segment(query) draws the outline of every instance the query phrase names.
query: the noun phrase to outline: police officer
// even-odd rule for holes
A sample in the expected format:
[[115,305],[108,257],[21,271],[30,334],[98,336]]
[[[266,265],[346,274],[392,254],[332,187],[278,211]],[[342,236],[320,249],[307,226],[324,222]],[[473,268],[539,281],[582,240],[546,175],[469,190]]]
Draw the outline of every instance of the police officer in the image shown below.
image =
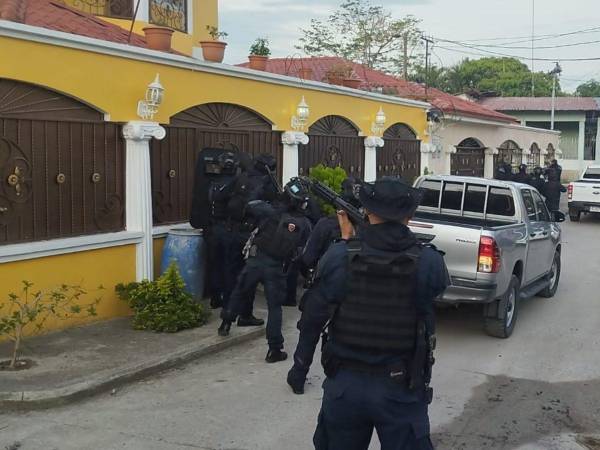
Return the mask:
[[[560,201],[561,193],[568,191],[561,183],[560,180],[562,169],[556,164],[555,166],[551,166],[546,170],[547,180],[548,180],[544,188],[544,194],[546,198],[546,205],[551,212],[560,210]],[[553,163],[557,161],[554,159]]]
[[520,183],[526,184],[530,181],[530,177],[528,173],[527,172],[528,166],[525,164],[521,164],[519,167],[519,171],[513,177],[513,181]]
[[434,299],[443,292],[448,282],[448,275],[442,256],[434,248],[421,246],[406,225],[420,201],[421,193],[398,179],[385,179],[361,186],[360,199],[371,223],[362,229],[359,240],[352,240],[354,229],[345,213],[339,212],[341,240],[331,246],[319,264],[318,287],[325,300],[335,305],[329,329],[329,337],[322,350],[322,360],[327,378],[323,385],[324,394],[314,441],[316,450],[367,450],[375,427],[383,450],[399,450],[430,449],[428,409],[432,394],[428,386],[434,343]]
[[498,164],[494,178],[498,180],[509,181],[511,180],[513,175],[512,172],[512,166],[505,161],[503,160]]
[[537,166],[533,169],[529,182],[528,182],[531,186],[537,189],[541,194],[545,196],[545,186],[546,182],[543,176],[543,171],[541,167]]
[[221,313],[222,322],[218,331],[220,336],[227,336],[232,323],[238,315],[248,297],[249,293],[254,291],[259,282],[263,282],[268,307],[267,334],[269,350],[265,359],[270,363],[286,360],[287,355],[283,350],[284,339],[282,333],[282,305],[284,301],[286,288],[286,272],[287,266],[295,256],[298,248],[303,246],[310,232],[310,222],[304,216],[292,213],[306,208],[308,193],[304,185],[297,180],[292,180],[285,186],[282,201],[274,206],[264,201],[252,202],[248,205],[249,213],[260,219],[258,227],[253,234],[249,251],[249,257],[234,289],[228,306]]
[[[320,294],[316,285],[308,289],[301,298],[300,307],[302,314],[297,326],[300,332],[296,349],[294,353],[294,363],[287,376],[287,381],[295,394],[304,394],[304,386],[322,330],[329,317],[329,309],[327,303]],[[326,216],[319,221],[311,233],[300,260],[305,273],[314,270],[318,262],[333,242],[341,237],[340,229],[337,216]],[[358,200],[356,188],[358,184],[354,178],[350,177],[342,182],[342,198],[357,207],[361,207]]]

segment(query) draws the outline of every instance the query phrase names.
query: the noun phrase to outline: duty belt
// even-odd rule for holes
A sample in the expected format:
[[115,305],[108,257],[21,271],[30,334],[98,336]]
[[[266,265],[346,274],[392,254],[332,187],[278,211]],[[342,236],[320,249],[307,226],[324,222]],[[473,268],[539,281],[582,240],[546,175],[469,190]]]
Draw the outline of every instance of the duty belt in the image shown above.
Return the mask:
[[374,376],[389,378],[396,382],[404,384],[407,380],[409,375],[406,363],[401,360],[395,363],[387,365],[374,365],[352,360],[341,360],[339,368],[362,373]]

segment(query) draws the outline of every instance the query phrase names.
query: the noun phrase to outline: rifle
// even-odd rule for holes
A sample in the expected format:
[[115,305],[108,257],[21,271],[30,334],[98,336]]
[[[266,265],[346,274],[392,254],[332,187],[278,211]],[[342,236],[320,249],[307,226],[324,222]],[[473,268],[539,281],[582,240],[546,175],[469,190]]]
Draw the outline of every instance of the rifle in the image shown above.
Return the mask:
[[269,167],[270,166],[265,165],[265,168],[271,182],[276,189],[278,193],[278,194],[282,194],[284,192],[283,189],[277,180],[273,173]]
[[367,219],[365,215],[362,211],[343,199],[342,197],[322,182],[306,177],[300,177],[301,180],[308,185],[313,193],[324,201],[332,205],[337,210],[345,210],[351,221],[356,224],[360,224],[365,223]]

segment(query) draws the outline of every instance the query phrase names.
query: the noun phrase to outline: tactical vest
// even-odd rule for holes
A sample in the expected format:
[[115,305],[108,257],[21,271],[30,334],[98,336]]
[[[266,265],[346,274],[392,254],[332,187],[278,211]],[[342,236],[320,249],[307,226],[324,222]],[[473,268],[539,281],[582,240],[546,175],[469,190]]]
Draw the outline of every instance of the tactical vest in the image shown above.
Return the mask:
[[208,202],[210,210],[210,216],[213,221],[219,221],[226,220],[228,213],[227,209],[228,199],[223,193],[224,187],[232,180],[225,179],[215,181],[211,181],[209,185],[208,194]]
[[[296,251],[302,244],[301,240],[302,234],[301,224],[289,213],[284,213],[283,215],[269,219],[261,228],[254,241],[258,249],[274,259],[285,261],[289,261],[293,258]],[[290,224],[294,224],[293,231],[290,231]]]
[[348,254],[348,288],[346,297],[339,306],[330,326],[332,340],[336,343],[360,351],[365,351],[375,354],[405,355],[414,352],[417,338],[416,278],[421,247],[415,246],[404,252],[378,256],[365,255],[361,249],[349,249]]

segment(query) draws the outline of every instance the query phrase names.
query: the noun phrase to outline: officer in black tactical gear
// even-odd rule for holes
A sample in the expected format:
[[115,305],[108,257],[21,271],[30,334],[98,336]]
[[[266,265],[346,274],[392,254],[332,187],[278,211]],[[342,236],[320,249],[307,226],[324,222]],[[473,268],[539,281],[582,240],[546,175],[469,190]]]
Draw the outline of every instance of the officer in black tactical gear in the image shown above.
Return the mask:
[[[547,182],[545,186],[544,194],[546,198],[546,204],[551,213],[560,209],[560,201],[561,193],[568,191],[560,182],[562,170],[558,164],[555,165],[550,165],[548,169],[546,170]],[[555,163],[556,159],[552,162]]]
[[509,181],[511,181],[513,176],[512,171],[512,166],[505,161],[503,160],[498,164],[494,178],[498,180]]
[[228,280],[223,269],[226,265],[226,255],[229,244],[229,233],[227,229],[228,217],[228,205],[236,178],[239,172],[239,160],[236,154],[219,148],[205,148],[200,152],[196,166],[193,193],[190,223],[195,228],[202,228],[207,245],[208,261],[209,261],[207,277],[208,291],[210,295],[212,308],[216,308],[222,305]]
[[268,307],[267,336],[269,348],[266,359],[269,364],[287,359],[287,354],[282,351],[284,340],[282,333],[282,305],[285,300],[287,268],[299,249],[303,247],[310,232],[310,223],[306,217],[294,213],[307,207],[308,193],[305,187],[298,179],[291,181],[285,186],[281,201],[273,205],[262,201],[251,202],[247,207],[248,213],[259,220],[258,226],[251,238],[246,265],[239,277],[228,306],[221,311],[222,323],[218,331],[220,336],[227,336],[232,323],[239,314],[248,298],[250,292],[254,292],[258,283],[263,282]]
[[530,181],[530,177],[528,173],[527,172],[528,166],[525,164],[521,164],[519,167],[519,171],[513,177],[513,181],[520,183],[526,184]]
[[[315,294],[314,290],[310,287],[303,295],[300,303],[301,317],[297,325],[300,332],[297,346],[294,355],[294,363],[287,376],[287,381],[295,394],[304,394],[304,386],[322,330],[329,317],[329,308],[327,303],[323,301],[321,296]],[[339,224],[337,216],[326,216],[319,221],[311,233],[300,260],[305,273],[312,271],[316,267],[319,260],[335,240],[341,237]],[[349,177],[342,184],[342,198],[354,206],[360,208],[357,189],[358,184],[354,178]]]
[[429,436],[428,406],[433,396],[429,387],[434,345],[434,299],[443,292],[448,283],[448,276],[443,257],[433,247],[420,245],[406,225],[420,201],[421,193],[398,179],[385,178],[361,187],[360,198],[370,223],[362,228],[358,239],[353,239],[355,232],[345,213],[339,212],[341,239],[330,247],[319,263],[316,289],[326,302],[335,305],[322,352],[322,360],[327,378],[323,385],[324,394],[314,441],[316,450],[367,450],[375,427],[383,450],[433,449]]
[[528,182],[531,186],[535,188],[545,197],[545,186],[546,182],[543,173],[543,169],[537,165],[533,170],[529,181]]

